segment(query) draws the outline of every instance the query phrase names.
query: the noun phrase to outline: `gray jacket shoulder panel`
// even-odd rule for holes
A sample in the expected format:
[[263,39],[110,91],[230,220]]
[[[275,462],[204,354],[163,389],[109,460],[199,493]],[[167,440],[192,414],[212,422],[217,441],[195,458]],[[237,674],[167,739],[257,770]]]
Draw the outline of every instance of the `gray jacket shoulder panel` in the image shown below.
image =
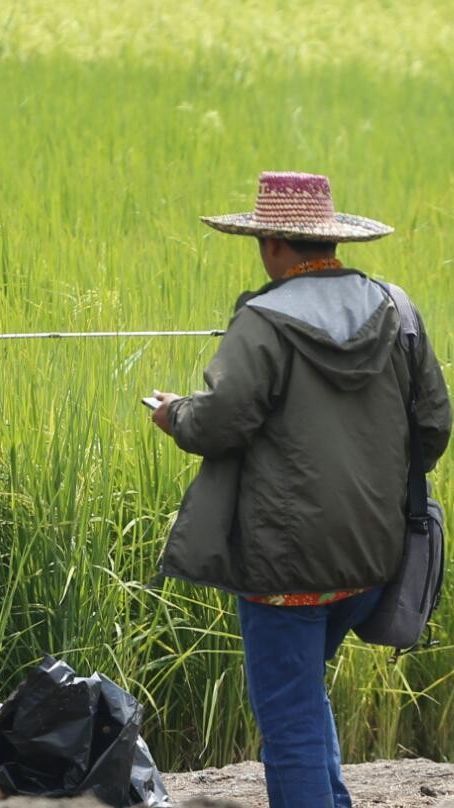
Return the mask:
[[357,273],[336,277],[297,277],[280,286],[250,300],[245,304],[251,308],[266,309],[291,317],[326,332],[336,343],[341,344],[353,338],[388,296],[383,289]]

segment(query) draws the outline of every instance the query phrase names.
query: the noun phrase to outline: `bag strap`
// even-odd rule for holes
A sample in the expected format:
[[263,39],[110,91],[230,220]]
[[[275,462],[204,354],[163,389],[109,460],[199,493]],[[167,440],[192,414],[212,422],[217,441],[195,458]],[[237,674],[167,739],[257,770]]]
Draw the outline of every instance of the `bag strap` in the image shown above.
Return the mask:
[[[400,328],[400,337],[402,345],[406,350],[410,350],[410,337],[414,336],[414,344],[418,345],[420,334],[420,329],[416,311],[410,299],[404,290],[400,287],[394,284],[388,283],[379,283],[392,299],[399,314],[401,327]],[[413,380],[416,385],[416,376]]]
[[425,474],[423,444],[417,417],[416,403],[419,392],[417,373],[416,347],[420,337],[420,327],[414,306],[404,290],[395,285],[378,282],[392,299],[399,314],[400,320],[400,340],[408,356],[408,362],[410,377],[409,399],[407,405],[407,414],[409,425],[410,459],[407,487],[407,518],[412,521],[414,529],[424,534],[428,529],[427,518],[428,507],[427,502],[427,487]]

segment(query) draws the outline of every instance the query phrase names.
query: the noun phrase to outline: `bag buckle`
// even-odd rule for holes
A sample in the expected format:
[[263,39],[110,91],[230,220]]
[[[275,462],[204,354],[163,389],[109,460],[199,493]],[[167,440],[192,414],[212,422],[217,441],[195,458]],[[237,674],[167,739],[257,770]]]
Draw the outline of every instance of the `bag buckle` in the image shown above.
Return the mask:
[[420,534],[427,534],[429,531],[429,523],[427,515],[420,516],[408,514],[407,518],[407,522],[411,528],[413,532]]

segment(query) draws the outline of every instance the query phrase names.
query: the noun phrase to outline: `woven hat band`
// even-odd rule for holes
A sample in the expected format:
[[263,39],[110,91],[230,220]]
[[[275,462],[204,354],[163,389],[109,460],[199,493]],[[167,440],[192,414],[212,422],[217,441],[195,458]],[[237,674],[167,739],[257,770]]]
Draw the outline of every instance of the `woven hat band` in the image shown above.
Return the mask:
[[324,176],[289,172],[274,173],[266,172],[259,177],[259,189],[254,214],[255,219],[260,223],[274,225],[278,223],[308,225],[332,221],[335,215],[335,211],[328,179]]

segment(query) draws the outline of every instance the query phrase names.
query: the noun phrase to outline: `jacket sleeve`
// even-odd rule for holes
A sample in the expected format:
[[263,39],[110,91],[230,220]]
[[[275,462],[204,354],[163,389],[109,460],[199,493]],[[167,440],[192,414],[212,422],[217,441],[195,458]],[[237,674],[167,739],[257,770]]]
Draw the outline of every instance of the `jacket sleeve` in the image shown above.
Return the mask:
[[171,404],[169,411],[172,434],[179,447],[186,451],[214,459],[229,451],[245,447],[251,440],[275,405],[285,382],[286,351],[282,339],[272,324],[255,311],[244,307],[234,317],[218,351],[203,374],[208,390],[179,399]]
[[426,471],[432,470],[447,447],[452,425],[452,415],[447,388],[443,378],[442,372],[424,328],[421,318],[418,317],[420,324],[420,337],[417,351],[418,371],[418,388],[416,409],[423,445]]

